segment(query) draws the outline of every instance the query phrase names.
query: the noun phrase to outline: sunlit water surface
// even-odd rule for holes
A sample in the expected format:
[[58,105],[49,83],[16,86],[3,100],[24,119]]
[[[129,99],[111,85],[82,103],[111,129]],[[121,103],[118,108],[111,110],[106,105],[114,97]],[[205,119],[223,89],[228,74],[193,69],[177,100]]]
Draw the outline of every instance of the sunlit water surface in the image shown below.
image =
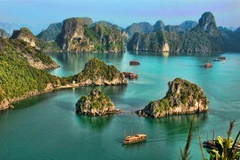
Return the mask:
[[[201,155],[197,137],[198,131],[200,131],[202,140],[211,139],[214,130],[216,135],[226,136],[226,132],[229,126],[229,120],[236,120],[233,132],[234,137],[240,128],[240,54],[236,53],[225,53],[226,61],[218,62],[213,62],[213,68],[207,69],[202,67],[208,60],[217,58],[219,55],[206,56],[186,55],[169,55],[158,53],[134,52],[128,52],[121,54],[54,53],[48,54],[62,67],[48,72],[61,77],[77,74],[83,69],[86,62],[95,56],[109,65],[114,65],[121,71],[128,71],[140,74],[137,80],[129,81],[128,85],[122,86],[108,86],[100,87],[108,97],[109,95],[116,107],[124,111],[124,113],[115,115],[100,117],[90,117],[77,115],[75,112],[75,104],[80,97],[89,93],[94,87],[82,87],[74,89],[65,89],[52,92],[37,96],[20,102],[14,105],[16,109],[0,112],[0,160],[7,160],[14,159],[23,160],[30,159],[73,160],[77,159],[86,160],[96,159],[101,160],[121,159],[148,160],[153,159],[174,160],[179,158],[179,150],[184,147],[187,137],[190,119],[194,121],[193,134],[193,140],[191,144],[191,154],[193,159],[201,160]],[[173,116],[157,119],[139,117],[132,112],[142,108],[151,101],[159,99],[165,96],[168,88],[167,83],[178,77],[181,77],[199,85],[202,88],[210,102],[208,113],[189,115]],[[146,142],[132,145],[123,146],[122,144],[124,129],[127,134],[141,132],[147,134],[148,138]],[[141,65],[137,66],[129,66],[129,60],[140,60]]]

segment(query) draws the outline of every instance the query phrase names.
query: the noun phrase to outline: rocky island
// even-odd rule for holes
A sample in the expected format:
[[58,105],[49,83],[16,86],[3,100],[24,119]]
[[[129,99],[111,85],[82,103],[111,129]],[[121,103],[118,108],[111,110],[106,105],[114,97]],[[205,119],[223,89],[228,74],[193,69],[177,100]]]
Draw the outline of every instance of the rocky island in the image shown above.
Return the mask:
[[120,111],[119,109],[115,109],[113,102],[112,103],[110,99],[107,95],[106,97],[103,92],[99,89],[96,89],[92,91],[91,92],[89,95],[83,96],[80,98],[76,104],[76,112],[80,114],[94,116],[102,116],[108,114],[120,113]]
[[93,85],[113,85],[126,84],[128,83],[126,78],[125,78],[124,74],[117,70],[115,66],[111,66],[107,65],[102,61],[96,58],[94,58],[90,60],[85,64],[85,68],[79,74],[72,76],[68,77],[67,80],[69,82],[73,82],[73,81],[80,86]]
[[159,100],[153,101],[148,104],[144,109],[136,111],[136,112],[139,116],[150,117],[158,118],[167,116],[171,115],[184,114],[190,114],[202,112],[207,112],[208,110],[208,106],[209,102],[205,95],[204,95],[203,91],[200,87],[195,84],[188,81],[180,78],[176,78],[175,80],[169,82],[168,84],[169,88],[167,93],[165,97]]
[[113,66],[107,66],[104,62],[99,60],[95,58],[90,60],[86,65],[83,71],[78,74],[74,76],[66,77],[59,77],[49,74],[46,70],[39,70],[45,68],[38,64],[45,64],[42,66],[52,66],[52,64],[56,64],[51,58],[39,50],[34,47],[30,46],[30,44],[20,39],[4,39],[0,37],[0,80],[0,110],[4,110],[9,108],[13,102],[14,102],[33,96],[43,93],[63,88],[69,88],[82,86],[89,85],[118,85],[127,84],[127,81],[123,74],[119,71]]
[[132,37],[130,41],[128,42],[127,47],[128,50],[142,51],[165,52],[171,52],[194,53],[206,54],[215,53],[222,53],[225,51],[224,44],[219,31],[216,25],[215,18],[211,12],[205,12],[199,20],[198,24],[191,22],[186,22],[178,26],[166,26],[162,25],[158,30],[154,30],[151,32],[136,32]]
[[89,24],[92,24],[92,19],[90,18],[71,18],[64,20],[61,32],[57,38],[56,41],[59,45],[63,51],[74,52],[92,52],[115,53],[121,53],[125,52],[124,43],[121,33],[118,27],[112,26],[108,26],[100,24],[96,24],[92,26]]

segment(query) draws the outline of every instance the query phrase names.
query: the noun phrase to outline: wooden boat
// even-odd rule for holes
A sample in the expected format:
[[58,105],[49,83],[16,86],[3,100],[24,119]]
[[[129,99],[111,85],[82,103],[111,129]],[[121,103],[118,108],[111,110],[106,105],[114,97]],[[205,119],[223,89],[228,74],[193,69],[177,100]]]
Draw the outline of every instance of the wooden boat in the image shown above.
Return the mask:
[[130,72],[123,72],[124,76],[130,79],[137,79],[138,78],[138,74],[137,74]]
[[131,60],[129,64],[132,65],[140,65],[140,62],[136,60],[132,60],[132,62]]
[[121,142],[124,144],[132,144],[137,143],[143,141],[145,141],[147,137],[147,135],[145,134],[139,134],[141,133],[137,134],[125,137],[125,139]]
[[218,57],[219,60],[226,60],[226,57],[222,56]]
[[226,60],[226,57],[222,56],[221,56],[216,59],[213,60],[215,61],[222,61]]
[[212,66],[212,64],[211,63],[207,63],[203,66],[206,68],[211,68]]
[[137,74],[131,73],[133,74],[130,74],[129,78],[132,79],[137,79],[138,78],[138,74]]
[[211,61],[210,61],[203,66],[206,68],[211,68],[212,66],[212,65]]

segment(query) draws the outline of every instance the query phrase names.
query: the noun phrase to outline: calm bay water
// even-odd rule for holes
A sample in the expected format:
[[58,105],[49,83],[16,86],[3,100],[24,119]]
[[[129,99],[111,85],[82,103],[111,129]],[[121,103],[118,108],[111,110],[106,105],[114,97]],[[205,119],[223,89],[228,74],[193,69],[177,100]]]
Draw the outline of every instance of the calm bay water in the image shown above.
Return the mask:
[[[114,65],[121,71],[131,71],[139,74],[139,78],[130,82],[125,86],[108,86],[100,87],[106,95],[110,96],[116,107],[125,111],[125,113],[121,114],[102,117],[92,117],[82,116],[75,114],[75,104],[80,97],[89,93],[94,87],[84,87],[73,89],[66,89],[40,95],[17,103],[15,109],[6,111],[0,112],[0,160],[20,159],[18,160],[33,159],[72,160],[79,159],[83,160],[94,159],[108,160],[115,159],[130,159],[143,160],[154,159],[173,160],[178,159],[179,153],[179,149],[184,147],[187,137],[190,119],[194,120],[193,135],[193,141],[191,145],[191,154],[195,160],[201,159],[197,136],[199,129],[201,133],[202,140],[206,140],[208,132],[208,139],[212,138],[212,130],[215,129],[215,134],[225,136],[229,125],[229,120],[236,120],[233,136],[237,133],[240,128],[240,54],[234,53],[229,53],[223,54],[228,60],[213,63],[213,68],[207,69],[200,67],[210,59],[214,59],[220,55],[206,56],[192,56],[184,55],[180,56],[174,55],[169,56],[158,53],[132,52],[127,52],[123,54],[92,54],[70,53],[54,53],[48,54],[62,67],[48,72],[61,77],[76,74],[82,70],[86,62],[95,56],[110,65]],[[204,91],[210,102],[208,113],[191,115],[174,116],[158,119],[144,118],[131,113],[135,110],[141,109],[151,101],[159,99],[165,96],[168,88],[167,83],[178,77],[181,77],[199,85]],[[125,129],[128,134],[139,132],[148,134],[148,140],[142,143],[126,146],[122,146],[121,142],[123,138],[123,133]],[[135,59],[139,60],[142,64],[138,66],[129,66],[129,61]]]

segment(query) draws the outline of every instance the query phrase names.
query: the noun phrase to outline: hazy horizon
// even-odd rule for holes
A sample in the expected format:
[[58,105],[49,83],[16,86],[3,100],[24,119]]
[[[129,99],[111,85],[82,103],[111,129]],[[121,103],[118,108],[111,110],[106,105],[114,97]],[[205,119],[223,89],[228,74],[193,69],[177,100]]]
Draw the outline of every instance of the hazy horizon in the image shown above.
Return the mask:
[[1,0],[0,13],[0,22],[13,23],[20,25],[24,24],[29,26],[38,28],[39,32],[43,29],[48,27],[52,23],[62,22],[65,19],[73,17],[90,17],[95,22],[102,20],[112,23],[125,28],[133,23],[144,22],[148,22],[153,25],[158,20],[162,20],[167,25],[178,25],[187,20],[198,21],[202,14],[209,11],[213,13],[217,24],[217,26],[232,27],[236,28],[240,26],[240,21],[236,20],[240,18],[240,0],[181,0],[164,0],[160,1],[152,0],[133,0],[129,1],[125,0],[104,0],[100,1],[92,0],[79,0],[81,1],[73,0],[68,1],[46,0]]

